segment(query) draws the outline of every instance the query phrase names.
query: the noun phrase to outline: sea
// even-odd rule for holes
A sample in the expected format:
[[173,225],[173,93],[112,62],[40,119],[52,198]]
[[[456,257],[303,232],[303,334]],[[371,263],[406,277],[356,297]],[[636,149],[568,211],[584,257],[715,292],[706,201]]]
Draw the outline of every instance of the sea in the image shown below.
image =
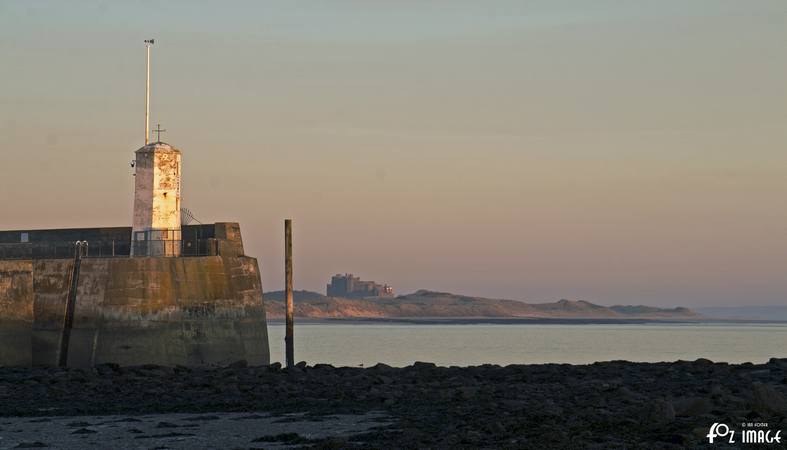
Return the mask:
[[[659,362],[705,358],[717,362],[740,363],[746,362],[763,363],[774,357],[787,357],[787,323],[730,323],[726,322],[666,323],[651,322],[639,323],[618,323],[586,321],[547,323],[523,321],[503,321],[499,323],[449,322],[346,321],[296,321],[294,331],[295,359],[310,364],[325,363],[337,366],[368,367],[378,363],[399,367],[410,365],[416,361],[431,362],[441,366],[455,366],[559,363],[588,364],[601,361],[622,360],[641,362]],[[284,322],[272,320],[268,326],[271,362],[284,362]]]

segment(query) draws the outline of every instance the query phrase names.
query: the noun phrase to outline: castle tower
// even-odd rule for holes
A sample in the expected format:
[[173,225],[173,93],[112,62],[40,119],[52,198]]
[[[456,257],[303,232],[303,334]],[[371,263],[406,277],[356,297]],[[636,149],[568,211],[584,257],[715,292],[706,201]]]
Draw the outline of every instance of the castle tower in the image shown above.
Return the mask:
[[135,152],[135,184],[131,256],[179,256],[181,249],[181,218],[180,214],[181,192],[181,151],[167,144],[159,141],[144,146]]

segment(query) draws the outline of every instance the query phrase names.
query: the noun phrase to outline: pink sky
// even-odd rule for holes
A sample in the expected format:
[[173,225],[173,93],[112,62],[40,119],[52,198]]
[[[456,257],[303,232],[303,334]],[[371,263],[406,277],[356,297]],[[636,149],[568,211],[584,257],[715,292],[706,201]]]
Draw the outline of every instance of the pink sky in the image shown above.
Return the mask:
[[143,139],[144,39],[154,37],[152,122],[169,130],[162,139],[183,150],[183,203],[202,221],[240,221],[248,254],[260,258],[265,290],[280,289],[283,283],[283,218],[295,219],[296,288],[323,291],[332,273],[346,272],[393,285],[399,294],[422,288],[533,301],[583,299],[603,304],[706,305],[784,304],[787,300],[787,211],[781,206],[787,196],[787,5],[782,1],[680,1],[576,2],[397,2],[387,6],[348,1],[297,7],[289,2],[207,2],[198,7],[177,2],[84,2],[77,6],[54,2],[0,4],[0,229],[130,225],[132,190],[130,161]]

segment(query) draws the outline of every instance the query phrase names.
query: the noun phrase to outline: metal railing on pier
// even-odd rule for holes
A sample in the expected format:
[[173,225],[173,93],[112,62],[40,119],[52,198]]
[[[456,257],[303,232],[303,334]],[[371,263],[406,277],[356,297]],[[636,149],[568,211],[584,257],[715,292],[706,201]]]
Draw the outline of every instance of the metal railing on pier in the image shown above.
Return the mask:
[[[141,257],[155,256],[160,257],[176,257],[211,256],[220,254],[218,240],[210,238],[205,239],[161,240],[131,241],[127,240],[87,241],[30,242],[26,243],[0,243],[0,259],[62,259],[73,258],[76,242],[86,242],[83,257],[88,258]],[[132,255],[132,245],[134,250]]]

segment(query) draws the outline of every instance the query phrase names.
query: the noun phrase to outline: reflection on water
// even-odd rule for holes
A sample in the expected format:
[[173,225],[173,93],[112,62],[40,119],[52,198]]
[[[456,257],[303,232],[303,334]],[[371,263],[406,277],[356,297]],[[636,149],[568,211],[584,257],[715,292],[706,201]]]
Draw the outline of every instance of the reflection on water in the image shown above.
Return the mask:
[[[448,325],[394,324],[300,323],[296,322],[295,346],[296,360],[311,364],[324,363],[341,366],[368,366],[381,362],[394,366],[405,366],[417,361],[427,361],[446,366],[455,365],[554,363],[582,364],[611,360],[623,360],[647,362],[704,359],[734,363],[749,362],[762,363],[773,357],[787,357],[787,324],[706,324],[524,325],[455,324]],[[284,362],[284,325],[272,322],[269,326],[271,361]]]

